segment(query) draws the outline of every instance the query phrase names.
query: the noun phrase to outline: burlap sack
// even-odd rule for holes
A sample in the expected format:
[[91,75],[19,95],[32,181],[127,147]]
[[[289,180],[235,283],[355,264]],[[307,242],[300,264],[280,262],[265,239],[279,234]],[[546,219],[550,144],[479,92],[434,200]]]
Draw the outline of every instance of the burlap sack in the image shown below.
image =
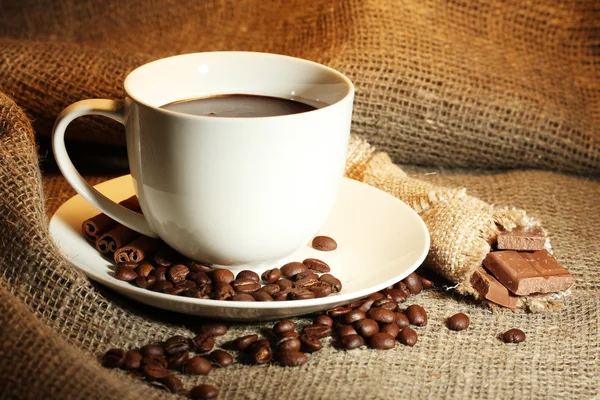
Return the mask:
[[[244,1],[135,1],[23,0],[0,4],[0,79],[3,87],[34,119],[35,132],[47,135],[58,112],[76,100],[91,97],[121,98],[122,80],[128,71],[146,60],[187,52],[219,50],[241,50],[264,51],[293,55],[325,63],[347,74],[357,84],[353,130],[390,155],[394,162],[428,165],[513,168],[530,167],[586,173],[600,172],[599,91],[597,32],[600,24],[595,0],[554,0],[539,2],[480,0],[469,1],[425,0],[289,0],[284,2]],[[78,120],[70,137],[123,144],[122,129],[108,120],[90,118],[88,123]]]

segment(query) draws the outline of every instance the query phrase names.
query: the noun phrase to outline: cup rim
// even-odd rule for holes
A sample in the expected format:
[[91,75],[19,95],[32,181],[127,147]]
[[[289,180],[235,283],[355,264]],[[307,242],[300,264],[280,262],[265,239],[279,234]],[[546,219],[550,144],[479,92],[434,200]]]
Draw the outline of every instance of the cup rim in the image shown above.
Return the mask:
[[[212,51],[208,52],[204,52],[186,53],[162,58],[140,65],[128,73],[124,81],[124,91],[127,97],[131,98],[135,103],[140,104],[162,114],[197,120],[224,121],[260,121],[287,118],[297,118],[304,115],[318,113],[322,112],[346,101],[354,96],[355,88],[351,80],[341,72],[328,66],[309,60],[275,53],[244,51]],[[336,75],[347,85],[348,89],[343,97],[329,105],[300,113],[271,116],[253,117],[221,117],[216,118],[207,116],[188,114],[176,111],[169,110],[149,104],[148,102],[141,100],[138,96],[134,96],[129,88],[132,75],[141,69],[153,64],[163,62],[166,60],[171,59],[197,56],[204,54],[245,54],[260,55],[270,57],[285,58],[304,63],[323,69],[331,73]]]

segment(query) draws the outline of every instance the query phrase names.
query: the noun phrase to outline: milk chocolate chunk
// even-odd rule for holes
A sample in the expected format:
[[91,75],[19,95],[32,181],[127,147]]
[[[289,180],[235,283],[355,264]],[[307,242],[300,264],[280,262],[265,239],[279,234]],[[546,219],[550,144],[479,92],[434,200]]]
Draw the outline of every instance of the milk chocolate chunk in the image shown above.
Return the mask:
[[505,287],[482,267],[478,267],[471,277],[471,284],[476,291],[480,294],[480,296],[492,302],[508,308],[515,309],[518,301],[518,297],[510,293],[506,287]]
[[503,231],[498,235],[497,242],[497,248],[500,250],[507,250],[530,251],[543,250],[545,249],[546,237],[542,229],[538,227],[530,229],[524,229],[523,227],[519,227],[511,231]]
[[492,252],[484,259],[483,264],[505,287],[513,293],[519,295],[528,295],[534,293],[550,293],[568,289],[575,281],[574,277],[563,267],[545,250],[531,252],[503,251]]

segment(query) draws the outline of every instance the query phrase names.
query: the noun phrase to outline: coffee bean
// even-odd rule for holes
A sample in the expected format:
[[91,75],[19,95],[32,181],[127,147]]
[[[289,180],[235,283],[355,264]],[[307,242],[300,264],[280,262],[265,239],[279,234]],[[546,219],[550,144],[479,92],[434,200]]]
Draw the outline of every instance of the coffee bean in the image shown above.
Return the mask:
[[199,326],[198,333],[213,337],[225,335],[227,332],[227,327],[225,324],[216,322],[207,322]]
[[225,282],[217,281],[213,286],[213,291],[211,294],[215,300],[226,300],[232,297],[235,293],[234,289],[230,284]]
[[320,275],[319,280],[327,283],[331,285],[332,291],[332,292],[336,293],[341,291],[342,289],[342,285],[341,281],[332,275],[330,274],[325,274],[321,276]]
[[196,356],[189,359],[185,364],[185,372],[191,375],[205,375],[209,374],[212,369],[212,365],[205,357]]
[[277,355],[277,360],[281,365],[289,367],[295,367],[303,365],[308,361],[308,357],[303,352],[292,350],[287,351],[280,351]]
[[285,290],[293,287],[294,285],[294,284],[291,280],[284,278],[282,278],[275,282],[276,285],[279,286],[280,290]]
[[133,268],[119,266],[116,268],[115,275],[116,279],[129,282],[137,279],[138,275]]
[[308,268],[303,264],[299,262],[290,262],[281,267],[281,273],[285,278],[289,278],[300,273],[308,271]]
[[216,399],[218,397],[219,391],[216,387],[206,384],[202,384],[195,387],[190,391],[190,395],[191,399],[208,400]]
[[265,339],[257,341],[250,345],[249,350],[250,356],[253,361],[257,364],[265,364],[269,362],[272,358],[272,352],[269,341]]
[[155,363],[151,363],[143,366],[142,371],[144,376],[148,379],[153,380],[162,379],[172,374],[165,367],[159,364]]
[[404,314],[400,312],[394,312],[395,317],[394,321],[398,326],[401,330],[402,329],[406,327],[409,326],[410,322],[407,316]]
[[279,351],[299,351],[302,343],[301,342],[299,338],[291,337],[283,337],[277,341],[277,347]]
[[184,296],[192,298],[203,299],[210,299],[210,296],[206,295],[204,291],[197,288],[190,288],[192,289],[187,289],[183,294]]
[[156,364],[166,369],[168,367],[168,363],[166,359],[162,357],[156,356],[146,356],[142,358],[141,365],[142,368],[147,365]]
[[428,279],[424,278],[420,276],[420,278],[422,285],[423,289],[428,289],[434,287],[434,282]]
[[330,272],[330,268],[328,264],[321,260],[314,258],[306,258],[302,263],[307,266],[308,269],[321,273],[326,273]]
[[168,268],[167,273],[167,278],[175,284],[186,280],[186,277],[189,272],[189,268],[182,264],[177,264]]
[[177,335],[170,338],[165,342],[164,349],[166,355],[171,356],[179,353],[188,351],[190,346],[189,347],[189,342],[188,338],[180,335]]
[[398,338],[400,342],[404,345],[410,346],[414,346],[417,342],[418,338],[416,331],[409,327],[404,327],[400,332]]
[[366,314],[362,311],[356,309],[344,315],[344,322],[347,324],[352,324],[352,323],[362,319],[366,318]]
[[160,383],[164,385],[169,392],[173,393],[177,393],[182,392],[184,388],[183,384],[180,379],[172,375],[169,375],[165,377],[157,380]]
[[114,348],[107,351],[104,355],[102,359],[102,365],[107,368],[118,368],[122,366],[125,360],[125,350]]
[[[199,286],[204,286],[212,284],[212,280],[207,273],[200,271],[201,272],[196,272],[192,277],[194,282]],[[188,279],[190,276],[190,274],[188,274]]]
[[337,331],[338,331],[338,335],[341,337],[351,335],[358,334],[352,325],[343,325],[345,326],[340,326]]
[[287,301],[288,299],[288,294],[295,290],[291,289],[287,289],[280,292],[276,295],[274,297],[274,301]]
[[505,343],[518,343],[523,342],[526,338],[526,336],[524,332],[518,329],[510,329],[503,334],[503,339]]
[[369,338],[369,343],[372,348],[386,350],[391,349],[395,347],[395,338],[390,335],[389,333],[380,332],[373,335]]
[[304,287],[308,288],[310,286],[314,284],[319,281],[319,276],[311,271],[307,271],[307,272],[297,274],[293,278],[295,281],[295,287],[299,288]]
[[229,366],[233,364],[234,362],[232,355],[225,351],[219,349],[214,351],[210,354],[211,358],[215,363],[218,367],[224,368]]
[[140,276],[139,275],[135,282],[140,288],[147,289],[151,288],[156,282],[156,277],[150,275],[146,277]]
[[360,336],[357,334],[351,334],[349,335],[341,336],[339,340],[340,340],[340,344],[343,349],[350,350],[358,348],[364,345],[364,339]]
[[263,292],[273,297],[274,296],[278,294],[281,290],[281,288],[276,284],[267,284],[261,288],[258,292]]
[[125,356],[124,360],[121,366],[123,369],[130,370],[136,370],[140,368],[141,366],[141,361],[143,357],[141,353],[140,352],[131,350],[126,353]]
[[357,321],[353,324],[356,330],[362,337],[367,338],[379,332],[379,326],[375,320],[368,318]]
[[235,280],[232,284],[233,289],[238,293],[244,293],[249,294],[253,293],[257,291],[261,288],[261,284],[251,279],[247,278],[240,278]]
[[163,250],[156,253],[152,256],[152,263],[158,267],[168,267],[172,265],[173,252],[168,250]]
[[371,299],[363,299],[361,303],[356,309],[366,313],[367,312],[370,310],[375,300]]
[[367,295],[367,299],[371,300],[376,301],[385,297],[382,293],[378,292],[374,292],[376,293],[373,293],[368,296]]
[[417,274],[413,272],[402,281],[407,285],[407,286],[411,293],[411,294],[415,295],[420,293],[421,292],[423,288],[422,283],[420,278]]
[[150,344],[143,346],[140,350],[140,352],[143,357],[149,356],[153,356],[162,357],[164,354],[164,350],[162,346],[154,345]]
[[424,308],[419,305],[414,304],[408,307],[405,311],[405,313],[409,320],[411,324],[419,326],[425,326],[427,323],[427,314]]
[[308,285],[308,290],[314,293],[316,298],[321,298],[329,296],[332,292],[333,290],[331,285],[323,281],[318,281],[313,284],[309,286]]
[[400,303],[404,302],[408,299],[407,298],[406,294],[402,291],[398,289],[386,289],[382,291],[385,296],[390,299],[396,303]]
[[233,301],[250,301],[255,302],[256,300],[253,296],[253,295],[246,293],[237,293],[230,299]]
[[379,308],[388,310],[393,312],[397,310],[397,303],[391,299],[386,297],[380,299],[375,301],[372,306],[374,308]]
[[274,301],[274,299],[272,296],[265,292],[261,291],[258,291],[252,294],[252,295],[256,302],[257,301]]
[[336,308],[330,309],[326,311],[326,315],[327,315],[332,318],[336,318],[346,314],[352,311],[352,309],[348,307],[338,307]]
[[287,331],[277,336],[281,337],[279,338],[288,337],[294,337],[298,338],[300,335],[298,332],[294,331]]
[[208,352],[212,350],[215,344],[215,338],[205,333],[200,333],[192,339],[193,346],[195,351],[199,353],[204,353]]
[[315,352],[321,350],[323,346],[322,342],[317,338],[312,337],[306,334],[304,334],[299,337],[300,341],[305,352]]
[[332,327],[331,327],[327,325],[309,325],[311,326],[306,326],[303,331],[303,332],[309,336],[320,339],[330,335],[332,331]]
[[217,269],[212,271],[212,275],[211,275],[213,283],[214,282],[219,282],[231,284],[234,280],[234,275],[231,271],[224,269]]
[[156,279],[158,282],[167,280],[167,268],[165,267],[158,267],[154,269],[151,274],[156,277]]
[[318,236],[313,239],[312,243],[312,247],[315,249],[322,251],[331,251],[336,249],[337,248],[337,244],[334,239],[331,238],[327,236]]
[[148,277],[152,272],[155,268],[148,262],[143,262],[135,269],[137,274],[138,274],[138,277]]
[[309,290],[301,289],[300,289],[292,291],[288,296],[288,299],[293,300],[299,300],[312,299],[316,297],[315,293]]
[[326,315],[319,315],[313,319],[313,324],[316,325],[320,324],[321,325],[333,326],[333,319],[330,317]]
[[256,272],[249,270],[242,270],[237,274],[236,279],[250,279],[256,282],[260,282],[260,278],[259,276]]
[[234,344],[235,348],[239,350],[243,350],[249,347],[250,345],[258,340],[258,335],[254,334],[250,335],[248,335],[240,337],[234,340],[233,344]]
[[450,317],[447,321],[447,327],[452,330],[457,331],[461,331],[466,329],[469,327],[470,323],[469,317],[463,313],[458,313]]
[[153,291],[159,292],[163,292],[165,289],[169,289],[174,287],[172,283],[168,281],[164,280],[158,280],[158,278],[157,277],[157,282],[149,288]]
[[281,270],[278,268],[273,268],[275,269],[270,269],[264,272],[261,276],[262,280],[267,283],[269,284],[273,284],[278,281],[281,277]]
[[189,280],[185,280],[177,283],[175,285],[176,288],[180,288],[184,289],[184,291],[188,289],[195,288],[197,286],[195,282]]
[[140,265],[138,262],[132,261],[126,261],[122,262],[118,262],[117,265],[117,266],[121,267],[125,267],[135,269]]
[[294,330],[296,326],[295,322],[294,322],[290,320],[283,320],[278,322],[274,325],[272,329],[273,331],[276,335],[280,335],[284,332],[288,331],[292,331]]
[[186,289],[181,287],[172,287],[170,288],[165,288],[163,291],[163,293],[171,295],[179,295],[183,293]]
[[189,353],[186,351],[179,353],[169,357],[167,360],[168,364],[168,368],[174,370],[181,370],[186,362],[188,361],[189,357]]
[[210,266],[210,265],[199,262],[193,261],[194,260],[189,260],[185,262],[185,264],[190,270],[191,271],[196,273],[200,272],[207,273],[212,271],[213,270]]
[[406,297],[407,298],[411,296],[411,293],[408,287],[404,282],[400,281],[394,285],[394,288],[401,291]]
[[395,318],[394,312],[387,309],[381,308],[371,308],[367,314],[368,317],[378,322],[385,323],[390,323],[394,322]]
[[387,333],[393,337],[393,339],[397,337],[400,331],[399,327],[396,323],[392,322],[393,323],[387,323],[382,325],[380,331],[381,332]]

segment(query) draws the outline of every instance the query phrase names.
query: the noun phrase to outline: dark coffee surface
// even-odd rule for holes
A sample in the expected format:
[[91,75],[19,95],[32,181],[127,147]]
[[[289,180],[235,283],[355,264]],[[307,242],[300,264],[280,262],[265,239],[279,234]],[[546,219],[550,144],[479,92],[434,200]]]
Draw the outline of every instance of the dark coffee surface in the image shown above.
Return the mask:
[[266,96],[239,94],[232,94],[230,95],[223,95],[179,101],[167,104],[160,108],[168,110],[188,114],[202,116],[225,117],[265,117],[295,114],[310,111],[316,109],[316,107],[293,100]]

